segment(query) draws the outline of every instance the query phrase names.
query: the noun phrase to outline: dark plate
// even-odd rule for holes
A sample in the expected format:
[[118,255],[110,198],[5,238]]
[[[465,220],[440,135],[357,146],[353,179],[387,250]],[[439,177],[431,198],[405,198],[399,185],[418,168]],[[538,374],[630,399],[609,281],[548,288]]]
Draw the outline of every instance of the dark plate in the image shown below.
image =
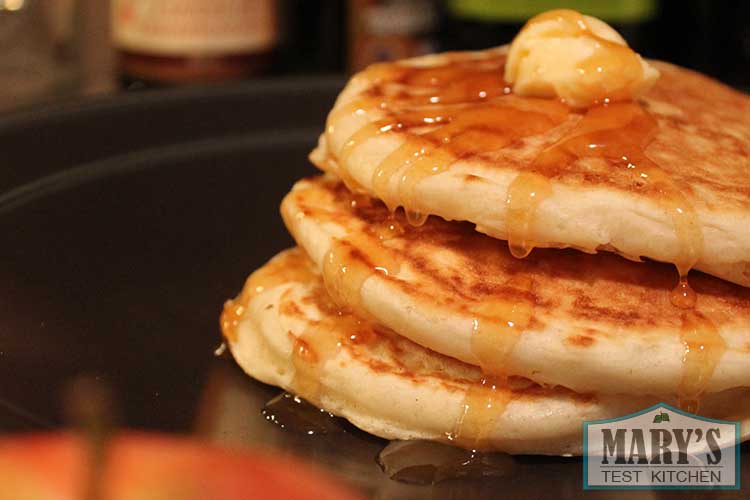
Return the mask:
[[[326,435],[306,436],[282,430],[260,417],[260,408],[279,391],[246,378],[228,358],[216,358],[212,352],[220,343],[218,316],[224,300],[239,291],[247,274],[292,242],[278,215],[279,201],[296,179],[315,172],[306,159],[341,83],[337,80],[307,80],[129,95],[24,111],[0,119],[0,430],[8,432],[64,425],[64,387],[81,374],[100,378],[112,386],[122,426],[198,435],[212,441],[235,445],[265,445],[297,453],[326,466],[374,498],[576,497],[582,494],[580,460],[521,456],[508,476],[477,481],[457,480],[433,486],[409,486],[387,479],[374,461],[385,442],[348,427]],[[638,492],[637,497],[685,496],[685,492]],[[588,492],[586,496],[635,496],[631,493]],[[748,486],[748,453],[744,448],[743,485]],[[703,491],[691,496],[705,499]]]

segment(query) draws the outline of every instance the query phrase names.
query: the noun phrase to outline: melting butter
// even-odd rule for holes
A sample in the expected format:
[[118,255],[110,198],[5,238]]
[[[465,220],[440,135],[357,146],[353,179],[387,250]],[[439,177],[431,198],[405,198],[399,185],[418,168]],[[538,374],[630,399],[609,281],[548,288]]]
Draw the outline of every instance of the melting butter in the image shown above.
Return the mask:
[[554,10],[538,15],[530,20],[512,42],[505,71],[505,80],[511,84],[514,93],[523,96],[546,97],[558,97],[572,107],[585,108],[600,103],[633,99],[648,90],[659,77],[659,72],[640,57],[613,28],[598,19],[570,10]]

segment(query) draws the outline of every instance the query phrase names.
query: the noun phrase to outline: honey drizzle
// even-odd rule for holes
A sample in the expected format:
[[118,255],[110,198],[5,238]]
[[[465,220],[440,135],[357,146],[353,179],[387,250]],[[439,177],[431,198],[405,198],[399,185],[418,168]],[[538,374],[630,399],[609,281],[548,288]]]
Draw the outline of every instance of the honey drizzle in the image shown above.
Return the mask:
[[363,305],[361,289],[367,279],[377,273],[387,276],[391,276],[399,272],[400,267],[396,256],[391,254],[385,246],[381,245],[378,236],[365,235],[347,240],[334,240],[324,260],[322,275],[327,290],[334,303],[351,311],[362,318],[371,318],[370,314]]
[[[392,213],[401,204],[404,193],[405,179],[409,178],[409,185],[413,185],[416,181],[416,177],[422,175],[423,179],[426,175],[424,168],[416,165],[424,165],[423,157],[432,153],[435,148],[431,143],[420,138],[408,141],[386,157],[376,168],[373,174],[372,183],[375,194],[381,198]],[[399,173],[402,173],[395,193],[391,188],[392,179]],[[444,168],[445,165],[436,164],[436,168]],[[411,201],[411,196],[407,195]]]
[[506,218],[508,247],[511,254],[517,258],[525,258],[530,254],[536,243],[530,238],[533,231],[533,224],[540,204],[553,193],[551,184],[547,178],[533,172],[521,172],[509,185],[506,198],[507,210]]
[[[410,210],[410,221],[420,225],[426,218],[421,207],[415,205],[414,187],[425,178],[443,172],[454,162],[462,157],[501,148],[513,140],[538,133],[544,130],[518,131],[519,127],[539,120],[529,112],[546,100],[523,99],[526,103],[525,116],[506,116],[508,107],[494,110],[490,104],[511,97],[509,88],[499,75],[506,56],[497,56],[483,60],[461,61],[430,68],[419,68],[396,64],[381,64],[359,76],[370,82],[370,94],[353,105],[342,106],[334,111],[334,116],[375,103],[382,110],[390,110],[391,117],[365,126],[353,134],[346,142],[339,158],[348,156],[354,148],[374,136],[386,132],[407,131],[421,121],[423,125],[434,125],[436,130],[420,135],[412,134],[410,142],[396,150],[375,168],[372,180],[373,191],[392,211],[401,204]],[[535,17],[526,26],[552,19],[563,21],[560,26],[561,34],[591,37],[597,41],[595,53],[581,64],[581,71],[597,75],[596,79],[608,93],[600,102],[607,103],[628,96],[627,87],[612,84],[627,81],[634,85],[644,74],[639,57],[627,47],[600,37],[593,32],[582,15],[572,10],[555,10]],[[543,177],[535,175],[533,171],[521,174],[510,187],[507,200],[509,211],[518,216],[508,217],[508,237],[513,255],[527,256],[535,244],[530,237],[534,215],[543,198],[551,193],[551,186]],[[683,195],[679,202],[670,207],[675,228],[678,233],[691,232],[689,236],[677,235],[680,241],[695,241],[695,227],[685,229],[681,210],[686,209],[695,215]],[[683,277],[696,260],[689,256],[677,263]],[[388,85],[407,87],[398,93],[387,95]],[[424,114],[426,109],[440,110],[442,116],[430,118]],[[670,202],[680,197],[679,190],[671,190]],[[507,130],[490,130],[499,124],[505,124]],[[666,178],[653,183],[672,184],[671,179]],[[394,188],[392,180],[398,174],[401,179]],[[597,151],[579,156],[600,156]],[[436,150],[440,151],[440,158],[431,158]],[[618,96],[616,88],[624,89],[625,94]],[[489,148],[486,143],[489,135],[493,141]],[[416,112],[422,114],[421,118],[412,116]],[[504,141],[497,138],[506,135]]]
[[[455,161],[468,156],[477,155],[500,149],[515,140],[542,132],[560,124],[568,112],[554,103],[540,113],[517,108],[517,101],[505,97],[501,101],[481,106],[470,106],[459,109],[444,107],[438,110],[431,116],[423,111],[416,113],[401,113],[399,122],[387,124],[384,120],[376,124],[377,131],[366,126],[356,133],[346,144],[345,148],[354,148],[360,141],[381,133],[407,130],[420,123],[432,125],[432,129],[419,135],[410,135],[409,140],[383,159],[375,168],[371,182],[375,195],[384,201],[389,210],[393,211],[399,206],[404,206],[412,216],[408,220],[418,226],[425,222],[426,215],[420,213],[416,187],[425,179],[445,172]],[[398,179],[394,189],[394,178]]]
[[505,284],[514,289],[513,300],[504,300],[498,299],[481,302],[470,308],[474,316],[471,343],[472,351],[485,376],[480,386],[472,386],[465,395],[462,404],[462,412],[450,437],[462,446],[478,449],[487,448],[487,436],[504,412],[512,394],[508,387],[507,377],[508,373],[507,360],[533,318],[534,306],[532,291],[533,282],[528,276],[516,275]]
[[[460,158],[500,149],[515,140],[546,131],[563,122],[568,114],[567,108],[557,102],[542,100],[520,100],[507,95],[507,87],[503,85],[497,69],[483,73],[478,80],[456,78],[462,72],[447,68],[414,71],[405,77],[409,85],[434,86],[434,91],[415,97],[401,96],[388,104],[387,109],[408,106],[393,116],[364,125],[347,139],[339,152],[339,159],[346,160],[360,144],[379,134],[406,132],[416,127],[426,129],[419,134],[411,134],[406,142],[391,153],[375,167],[371,181],[375,195],[383,201],[392,213],[400,205],[404,206],[407,222],[417,226],[424,224],[428,214],[419,211],[415,194],[416,186],[425,179],[445,171]],[[496,374],[483,380],[482,385],[470,388],[464,398],[462,415],[450,436],[460,444],[477,448],[486,446],[486,436],[504,411],[510,398],[506,379],[499,374],[505,370],[505,361],[530,321],[533,306],[522,301],[515,304],[496,301],[478,305],[473,312],[472,348],[485,373]],[[336,302],[362,311],[360,289],[367,273],[352,273],[340,264],[343,249],[332,250],[326,262],[326,283]],[[479,105],[471,105],[472,100],[479,100],[495,99]],[[547,192],[539,189],[537,201]],[[347,278],[348,283],[341,283],[345,274],[353,274]],[[350,108],[359,108],[363,103],[356,103]],[[511,209],[521,210],[517,202]],[[385,110],[387,106],[380,104],[380,111]]]
[[672,291],[671,290],[670,299],[671,303],[675,306],[682,309],[691,309],[695,307],[697,300],[697,295],[688,282],[687,277],[687,273],[680,272],[678,283]]
[[[323,263],[322,275],[327,295],[322,289],[317,295],[319,308],[325,312],[323,319],[295,339],[292,360],[295,370],[295,376],[292,386],[297,394],[310,401],[319,403],[322,394],[321,379],[325,366],[338,352],[343,342],[365,342],[374,335],[372,316],[362,304],[362,287],[367,279],[377,273],[387,276],[399,273],[399,263],[380,242],[388,238],[380,237],[383,233],[377,232],[373,235],[353,237],[346,241],[335,239],[325,257]],[[393,219],[389,224],[391,233],[397,233],[401,225]],[[352,200],[353,204],[366,203],[361,200]]]
[[392,212],[386,219],[373,225],[372,230],[379,240],[389,240],[400,236],[404,234],[405,230]]
[[308,328],[298,337],[294,339],[291,361],[295,371],[291,386],[293,392],[308,401],[320,404],[322,393],[322,379],[325,367],[329,361],[335,357],[341,346],[341,336],[337,335],[336,324],[330,320],[323,320],[312,328]]
[[232,343],[237,342],[237,329],[245,314],[251,300],[268,289],[294,281],[304,282],[308,281],[314,276],[309,260],[301,249],[295,248],[284,252],[256,271],[252,273],[246,281],[241,293],[237,298],[226,301],[220,316],[220,325],[222,333],[226,340]]
[[[368,341],[374,334],[372,325],[369,321],[362,319],[346,310],[329,303],[323,307],[329,310],[323,314],[323,319],[308,325],[302,334],[294,339],[291,361],[295,371],[291,386],[293,392],[307,401],[321,405],[321,399],[324,394],[322,381],[327,364],[336,357],[342,347],[346,343]],[[319,294],[325,295],[324,291],[320,289]]]
[[[291,384],[293,392],[307,400],[319,404],[322,393],[321,380],[326,364],[335,357],[344,343],[367,343],[374,335],[373,324],[332,303],[322,288],[315,296],[317,307],[323,312],[321,320],[310,324],[302,334],[293,338],[291,361],[295,371]],[[319,279],[307,255],[298,247],[283,252],[256,271],[247,279],[240,296],[235,299],[226,301],[220,320],[224,337],[230,342],[237,342],[237,328],[247,311],[251,301],[259,295],[272,288],[293,283],[309,284]],[[281,311],[295,307],[288,290],[281,293],[278,307]],[[359,270],[357,266],[351,264],[348,269]]]
[[462,402],[459,416],[452,431],[448,435],[448,439],[463,447],[474,450],[490,449],[491,445],[491,439],[490,435],[498,420],[503,414],[512,398],[512,393],[507,387],[507,383],[503,378],[485,377],[478,383],[472,384],[466,393]]
[[682,316],[681,339],[686,349],[682,360],[683,373],[678,392],[678,398],[688,411],[697,411],[699,399],[705,390],[718,362],[726,348],[716,327],[712,322],[695,311],[697,296],[687,281],[687,274],[700,258],[703,250],[703,237],[695,210],[688,199],[667,173],[644,152],[652,139],[658,126],[654,118],[636,103],[622,102],[590,109],[572,132],[564,139],[540,155],[533,167],[544,175],[582,158],[604,158],[614,167],[626,168],[632,175],[636,182],[657,193],[662,206],[670,216],[680,252],[673,259],[678,270],[679,282],[670,294],[671,304],[686,310]]
[[471,307],[471,311],[474,316],[471,340],[472,351],[477,360],[477,364],[482,368],[483,373],[503,376],[507,374],[506,361],[523,333],[527,329],[533,318],[535,302],[532,292],[533,281],[530,277],[523,275],[516,275],[504,285],[513,290],[512,299],[499,299],[485,300]]
[[365,125],[359,129],[346,140],[339,152],[339,161],[343,163],[343,162],[347,161],[354,151],[362,142],[382,133],[389,130],[388,127],[392,126],[390,122],[386,120],[379,120]]
[[[514,102],[507,85],[498,78],[504,57],[482,62],[488,67],[473,71],[465,65],[453,63],[439,68],[422,69],[382,65],[364,76],[373,85],[369,97],[333,111],[332,116],[375,108],[386,114],[386,118],[364,126],[345,141],[343,154],[347,156],[360,144],[379,134],[408,132],[415,127],[428,128],[427,132],[412,134],[407,142],[383,160],[375,169],[372,181],[373,191],[393,211],[399,205],[406,205],[409,222],[419,225],[427,218],[415,208],[414,189],[421,180],[444,171],[459,158],[499,149],[514,140],[543,132],[562,122],[568,114],[547,113],[546,128],[524,129],[543,122],[540,116],[531,116],[532,111],[554,102],[529,99]],[[571,133],[540,155],[527,171],[519,175],[509,186],[507,197],[509,249],[514,256],[525,257],[534,248],[533,223],[540,204],[551,194],[550,178],[581,158],[603,158],[615,167],[628,168],[637,183],[657,192],[671,218],[680,253],[674,260],[681,279],[671,295],[672,303],[681,308],[693,309],[697,297],[687,282],[687,273],[701,257],[704,240],[693,207],[674,181],[644,152],[656,130],[656,121],[635,102],[614,102],[624,97],[610,90],[617,87],[627,93],[629,85],[616,87],[610,79],[601,87],[610,93],[600,100],[603,105],[590,109]],[[725,347],[715,339],[717,330],[706,317],[697,322],[696,311],[684,312],[682,335],[686,347],[680,392],[687,405],[702,393]],[[603,72],[635,83],[642,75],[640,60],[626,47],[599,38],[601,48],[580,66],[584,73]],[[490,407],[494,413],[505,405],[484,405],[475,401],[487,396],[487,387],[476,396],[471,390],[466,399],[463,416],[454,433],[459,437],[466,422],[495,420],[475,408]],[[507,338],[491,357],[488,348],[477,347],[479,363],[498,367],[498,359],[511,350],[522,328],[507,332]],[[569,21],[567,29],[576,29],[576,36],[595,36],[579,14],[562,13]],[[402,92],[388,99],[384,98],[385,82],[425,87],[416,93]],[[482,320],[477,320],[472,342],[481,345],[486,329]],[[509,116],[508,110],[520,111],[521,115]],[[357,303],[356,297],[348,293],[349,302]],[[495,113],[488,121],[486,113]],[[476,438],[481,442],[482,430]]]
[[[335,122],[343,116],[351,114],[366,114],[372,111],[386,115],[362,126],[348,137],[338,151],[339,162],[344,163],[361,144],[381,134],[410,132],[408,140],[375,166],[371,182],[374,194],[393,212],[399,205],[407,208],[407,221],[415,225],[422,225],[428,216],[417,202],[415,187],[425,179],[443,172],[459,159],[500,149],[514,140],[543,132],[561,123],[569,112],[564,105],[553,101],[537,99],[518,99],[511,95],[501,76],[505,55],[484,60],[451,63],[440,67],[425,68],[409,67],[396,64],[377,66],[373,72],[367,71],[357,77],[369,80],[371,88],[368,95],[334,109],[329,117],[327,129],[330,144]],[[407,89],[393,91],[386,84]]]
[[592,108],[588,111],[574,129],[564,138],[550,148],[542,152],[532,165],[532,169],[546,178],[552,177],[562,169],[567,168],[579,159],[602,158],[614,167],[626,169],[631,173],[635,184],[658,194],[661,205],[670,216],[677,241],[678,253],[673,259],[681,277],[680,292],[689,300],[692,293],[687,290],[686,274],[699,259],[703,250],[703,236],[693,206],[671,177],[653,160],[647,156],[645,149],[653,138],[658,127],[657,121],[637,103],[619,102]]
[[[684,310],[681,329],[681,337],[685,347],[685,354],[682,361],[683,373],[678,392],[679,399],[689,411],[697,411],[699,399],[707,386],[718,362],[727,348],[712,321],[695,311],[697,296],[687,281],[688,271],[697,263],[703,251],[703,237],[694,208],[682,191],[662,168],[646,154],[645,150],[655,134],[658,126],[654,118],[636,103],[621,102],[590,109],[571,133],[565,138],[541,154],[533,164],[533,168],[542,174],[541,178],[531,180],[520,175],[509,188],[509,219],[522,227],[514,229],[509,223],[509,246],[514,256],[522,256],[530,250],[527,241],[529,232],[527,220],[532,220],[540,201],[523,195],[539,190],[548,193],[543,184],[556,170],[582,158],[604,158],[614,167],[626,168],[638,183],[657,193],[662,207],[669,213],[680,253],[673,258],[679,275],[678,285],[669,293],[672,304]],[[515,191],[521,191],[520,199],[526,202],[519,214],[510,212]]]
[[[327,119],[325,135],[329,145],[332,140],[332,136],[335,131],[335,127],[334,123],[343,116],[356,115],[365,115],[373,109],[381,108],[385,106],[385,102],[370,98],[365,97],[356,99],[351,102],[336,108],[332,110]],[[364,193],[366,191],[353,177],[346,168],[342,167],[343,160],[338,162],[332,161],[328,163],[333,171],[344,183],[351,192],[356,193]],[[351,137],[345,142],[344,149],[346,149],[346,145],[352,142],[352,150],[354,144],[357,144],[356,137]],[[367,124],[362,129],[372,130],[373,124]],[[379,133],[379,130],[373,130],[373,134]],[[351,153],[344,152],[347,156]]]
[[683,371],[678,390],[679,406],[688,412],[695,413],[700,409],[700,401],[708,386],[718,364],[727,349],[726,343],[715,325],[706,317],[694,310],[684,312],[682,319],[681,338],[684,345],[684,353],[682,361]]

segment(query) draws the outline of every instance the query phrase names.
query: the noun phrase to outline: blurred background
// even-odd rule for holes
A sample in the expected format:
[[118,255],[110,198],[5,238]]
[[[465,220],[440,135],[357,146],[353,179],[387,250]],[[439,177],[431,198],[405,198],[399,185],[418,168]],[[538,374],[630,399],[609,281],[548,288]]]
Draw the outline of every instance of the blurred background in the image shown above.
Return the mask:
[[148,88],[291,76],[345,75],[375,61],[410,56],[434,51],[483,48],[509,42],[526,19],[541,11],[563,7],[572,8],[601,18],[615,26],[637,51],[648,57],[668,60],[709,74],[743,90],[750,87],[750,2],[741,0],[381,0],[0,0],[0,110],[80,95],[132,91]]

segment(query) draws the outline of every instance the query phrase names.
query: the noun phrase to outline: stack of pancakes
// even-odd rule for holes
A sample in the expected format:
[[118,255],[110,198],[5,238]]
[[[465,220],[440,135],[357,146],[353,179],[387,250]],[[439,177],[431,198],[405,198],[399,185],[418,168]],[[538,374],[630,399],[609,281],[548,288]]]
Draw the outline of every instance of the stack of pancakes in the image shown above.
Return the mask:
[[742,436],[748,438],[750,415],[750,175],[750,99],[710,79],[670,64],[652,62],[662,77],[642,99],[576,111],[555,100],[514,96],[502,77],[508,47],[477,52],[450,53],[373,66],[353,78],[338,98],[311,161],[326,174],[299,181],[281,203],[283,219],[299,246],[282,252],[250,276],[239,298],[227,302],[220,323],[234,357],[251,377],[286,389],[384,439],[435,439],[466,447],[515,453],[580,454],[582,421],[618,417],[663,401],[709,417],[743,421]]

